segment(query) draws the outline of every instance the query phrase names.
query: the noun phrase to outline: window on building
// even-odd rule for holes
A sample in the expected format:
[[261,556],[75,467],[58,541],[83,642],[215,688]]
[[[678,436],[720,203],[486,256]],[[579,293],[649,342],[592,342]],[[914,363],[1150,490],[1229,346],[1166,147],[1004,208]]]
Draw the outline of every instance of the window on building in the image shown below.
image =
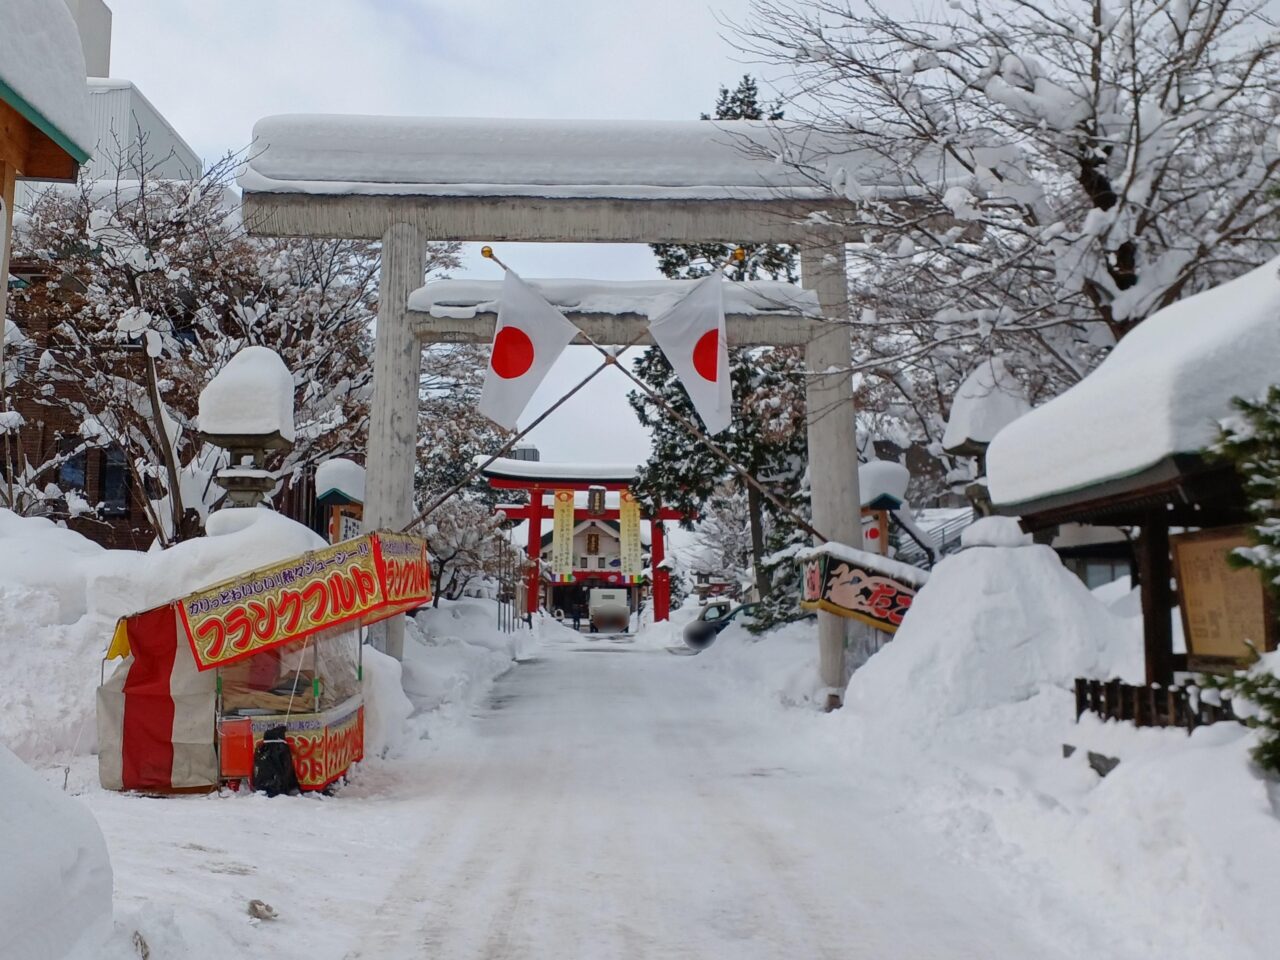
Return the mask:
[[588,565],[588,558],[584,556],[579,557],[579,569],[587,569]]
[[81,438],[74,436],[65,436],[58,439],[58,454],[65,458],[59,467],[58,476],[58,484],[64,490],[75,490],[84,491],[86,487],[86,469],[87,459]]
[[101,478],[101,497],[104,514],[114,516],[125,516],[129,515],[130,499],[130,477],[124,452],[116,446],[104,451]]
[[597,567],[600,569],[604,569],[606,566],[607,559],[604,557],[597,557]]

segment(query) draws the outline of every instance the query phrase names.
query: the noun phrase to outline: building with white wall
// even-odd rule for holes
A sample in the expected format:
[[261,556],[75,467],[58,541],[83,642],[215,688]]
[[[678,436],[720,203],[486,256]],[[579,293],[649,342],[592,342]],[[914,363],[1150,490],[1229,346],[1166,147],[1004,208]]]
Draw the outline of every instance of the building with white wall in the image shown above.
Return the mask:
[[[82,168],[85,176],[101,179],[139,180],[144,176],[163,179],[195,180],[203,170],[202,160],[167,120],[131,81],[110,76],[112,13],[103,0],[65,0],[77,24],[85,57],[92,129],[92,157]],[[39,186],[18,184],[15,200],[19,208],[35,194]]]

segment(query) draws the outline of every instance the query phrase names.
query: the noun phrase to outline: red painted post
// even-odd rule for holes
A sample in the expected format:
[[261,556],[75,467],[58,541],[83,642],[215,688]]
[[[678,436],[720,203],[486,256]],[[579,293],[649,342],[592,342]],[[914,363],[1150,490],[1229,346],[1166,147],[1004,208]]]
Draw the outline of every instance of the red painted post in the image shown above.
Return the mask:
[[654,519],[651,523],[651,566],[653,582],[654,621],[669,621],[670,609],[670,573],[662,564],[665,558],[664,534],[662,521]]
[[530,501],[528,524],[527,557],[529,565],[527,576],[527,585],[526,612],[531,615],[537,615],[539,608],[541,581],[540,566],[543,509],[541,488],[534,487],[529,489]]

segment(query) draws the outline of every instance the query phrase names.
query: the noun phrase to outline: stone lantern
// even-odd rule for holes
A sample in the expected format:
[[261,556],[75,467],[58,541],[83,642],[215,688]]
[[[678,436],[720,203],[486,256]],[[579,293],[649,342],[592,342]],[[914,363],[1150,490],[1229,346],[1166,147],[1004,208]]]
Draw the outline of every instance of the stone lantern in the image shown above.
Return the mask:
[[230,455],[227,466],[218,471],[213,480],[228,493],[226,507],[254,507],[266,500],[278,481],[276,474],[264,466],[271,451],[286,452],[292,450],[294,437],[294,386],[291,374],[278,354],[267,347],[251,346],[243,349],[210,381],[199,397],[199,436],[202,441],[227,450]]

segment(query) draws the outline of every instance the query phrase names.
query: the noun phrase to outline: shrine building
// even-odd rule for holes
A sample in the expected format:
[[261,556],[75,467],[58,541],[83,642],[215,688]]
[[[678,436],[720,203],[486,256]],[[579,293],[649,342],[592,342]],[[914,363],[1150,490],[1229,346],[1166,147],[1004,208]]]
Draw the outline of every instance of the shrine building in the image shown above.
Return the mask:
[[525,503],[500,503],[497,508],[510,520],[527,521],[526,558],[536,558],[525,567],[526,612],[533,615],[541,608],[570,615],[576,604],[585,608],[591,588],[627,589],[633,613],[646,598],[652,601],[655,621],[670,619],[670,570],[667,562],[664,523],[684,519],[684,514],[666,507],[647,512],[631,494],[636,472],[635,465],[554,463],[512,458],[496,458],[481,471],[493,490],[525,492]]

